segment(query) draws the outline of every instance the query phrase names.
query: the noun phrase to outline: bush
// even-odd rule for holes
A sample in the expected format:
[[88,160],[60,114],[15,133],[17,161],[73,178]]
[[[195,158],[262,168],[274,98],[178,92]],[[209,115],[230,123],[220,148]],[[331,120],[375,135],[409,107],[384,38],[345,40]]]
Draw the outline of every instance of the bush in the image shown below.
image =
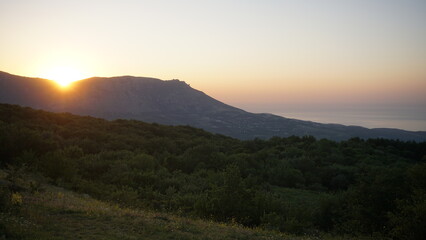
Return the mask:
[[426,235],[426,195],[422,193],[417,193],[411,200],[407,201],[399,201],[399,212],[389,214],[389,216],[392,228],[391,231],[391,235],[394,239],[409,240],[423,240]]

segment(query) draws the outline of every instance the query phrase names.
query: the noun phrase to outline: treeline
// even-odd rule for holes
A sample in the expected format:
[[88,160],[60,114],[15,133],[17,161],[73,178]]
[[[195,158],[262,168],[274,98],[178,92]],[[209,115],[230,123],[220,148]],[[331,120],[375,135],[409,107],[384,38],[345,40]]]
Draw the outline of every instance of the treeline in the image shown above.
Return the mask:
[[187,126],[172,127],[127,120],[108,121],[101,119],[71,115],[66,113],[56,114],[12,105],[0,104],[0,167],[5,168],[23,169],[30,172],[43,174],[55,184],[102,199],[126,206],[148,208],[177,214],[227,222],[235,222],[252,227],[260,227],[299,234],[314,234],[318,232],[389,237],[396,239],[423,239],[426,233],[426,143],[406,142],[381,139],[364,140],[356,138],[341,142],[305,137],[274,138],[263,140],[242,141],[219,135],[215,135]]

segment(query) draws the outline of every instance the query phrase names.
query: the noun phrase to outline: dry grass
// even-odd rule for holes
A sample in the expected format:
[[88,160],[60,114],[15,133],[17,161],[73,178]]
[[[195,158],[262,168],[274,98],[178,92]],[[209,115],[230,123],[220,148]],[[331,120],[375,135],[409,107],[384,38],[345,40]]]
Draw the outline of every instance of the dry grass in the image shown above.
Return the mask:
[[23,201],[19,214],[3,216],[14,230],[19,232],[19,237],[23,239],[116,239],[124,240],[129,239],[254,239],[295,239],[295,238],[278,233],[246,228],[236,225],[231,225],[199,220],[188,219],[166,214],[136,209],[124,208],[94,199],[86,195],[77,194],[63,189],[51,186],[45,186],[44,192],[37,192],[33,193],[27,192],[22,193]]

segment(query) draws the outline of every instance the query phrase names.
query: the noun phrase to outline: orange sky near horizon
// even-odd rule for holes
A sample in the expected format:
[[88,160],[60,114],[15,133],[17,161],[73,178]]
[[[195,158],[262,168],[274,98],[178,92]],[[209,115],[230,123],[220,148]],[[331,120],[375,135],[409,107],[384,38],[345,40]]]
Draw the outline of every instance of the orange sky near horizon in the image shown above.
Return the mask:
[[82,77],[128,75],[152,77],[163,79],[179,79],[223,102],[252,111],[262,111],[261,106],[278,109],[282,106],[353,105],[417,105],[426,107],[426,9],[426,2],[419,0],[376,0],[342,1],[334,0],[199,1],[191,0],[178,1],[107,1],[4,0],[0,2],[0,27],[4,33],[0,39],[0,70],[19,75],[34,77],[42,77],[54,67],[68,67],[77,69]]

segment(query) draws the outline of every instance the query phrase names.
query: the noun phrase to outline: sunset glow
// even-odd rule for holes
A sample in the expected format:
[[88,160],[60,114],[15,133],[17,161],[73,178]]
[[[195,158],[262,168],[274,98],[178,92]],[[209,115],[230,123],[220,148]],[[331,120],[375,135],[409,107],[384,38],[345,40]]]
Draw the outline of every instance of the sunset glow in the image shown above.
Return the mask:
[[51,69],[41,76],[44,78],[55,81],[58,84],[63,87],[68,87],[71,83],[82,79],[85,78],[84,74],[79,71],[76,69],[69,67],[57,67]]
[[0,26],[5,33],[0,39],[0,70],[24,76],[49,78],[62,86],[67,86],[74,81],[93,76],[106,77],[129,75],[159,78],[163,80],[179,79],[221,101],[248,111],[282,113],[294,108],[307,111],[334,106],[339,109],[355,106],[360,109],[373,107],[418,108],[415,112],[423,112],[426,107],[426,16],[426,0],[405,0],[342,1],[336,0],[236,1],[215,0],[201,1],[154,1],[140,0],[106,1],[96,0],[90,1],[76,0],[72,1],[36,0],[19,1],[5,0],[0,2]]

